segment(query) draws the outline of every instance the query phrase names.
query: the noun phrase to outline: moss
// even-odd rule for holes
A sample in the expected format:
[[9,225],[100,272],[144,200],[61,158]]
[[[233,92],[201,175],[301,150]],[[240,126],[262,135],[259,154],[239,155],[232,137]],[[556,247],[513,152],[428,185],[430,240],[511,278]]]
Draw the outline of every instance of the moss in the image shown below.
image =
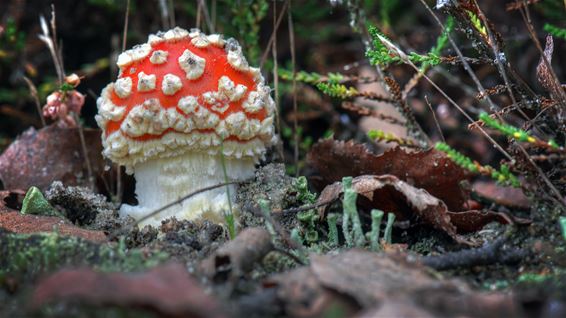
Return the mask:
[[39,274],[51,271],[67,266],[89,266],[102,271],[136,271],[155,266],[169,258],[166,253],[158,252],[149,254],[138,249],[127,250],[123,241],[117,245],[99,245],[86,240],[74,237],[62,236],[56,233],[34,234],[21,234],[5,233],[0,236],[0,282],[6,276],[20,276],[31,280]]
[[30,214],[52,216],[62,216],[56,209],[52,207],[48,201],[45,198],[40,190],[36,186],[30,187],[25,196],[22,204],[21,213],[24,214]]

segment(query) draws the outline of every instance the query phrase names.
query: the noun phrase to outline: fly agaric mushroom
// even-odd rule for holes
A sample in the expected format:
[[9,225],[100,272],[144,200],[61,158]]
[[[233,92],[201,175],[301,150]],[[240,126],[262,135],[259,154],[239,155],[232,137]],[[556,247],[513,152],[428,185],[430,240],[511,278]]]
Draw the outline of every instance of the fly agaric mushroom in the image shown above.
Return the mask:
[[[138,206],[122,205],[119,212],[139,220],[155,210],[201,188],[225,182],[222,162],[223,156],[228,179],[232,181],[246,179],[253,176],[256,164],[274,140],[273,120],[275,105],[259,69],[249,66],[236,39],[225,40],[218,34],[206,35],[194,28],[190,32],[177,28],[149,36],[148,42],[120,54],[117,62],[120,72],[117,80],[105,87],[97,101],[98,110],[97,123],[102,129],[103,155],[113,161],[126,167],[126,172],[135,174]],[[205,218],[218,222],[223,221],[223,212],[228,209],[228,198],[223,187],[197,195],[146,220],[142,224],[158,225],[162,219],[174,216],[179,219],[192,219]],[[233,184],[230,193],[236,194]]]

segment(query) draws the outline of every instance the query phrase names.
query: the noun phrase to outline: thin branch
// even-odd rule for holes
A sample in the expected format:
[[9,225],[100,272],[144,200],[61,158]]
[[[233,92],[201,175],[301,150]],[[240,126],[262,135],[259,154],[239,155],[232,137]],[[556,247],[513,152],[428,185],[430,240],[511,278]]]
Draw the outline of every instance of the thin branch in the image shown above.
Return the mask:
[[213,23],[212,22],[210,18],[210,15],[208,11],[208,8],[205,3],[204,0],[198,0],[199,2],[199,7],[201,8],[204,18],[205,21],[207,25],[208,29],[210,33],[214,33],[215,32]]
[[127,0],[126,8],[124,25],[122,43],[122,51],[123,53],[126,49],[127,39],[128,26],[129,22],[130,0]]
[[[273,39],[271,48],[273,61],[273,74],[275,102],[276,124],[277,133],[281,135],[281,121],[279,105],[279,81],[277,53],[277,1],[275,0],[273,2],[273,31],[272,35]],[[277,151],[282,161],[284,157],[283,142],[277,142]]]
[[[287,11],[289,33],[290,47],[291,53],[292,67],[293,81],[292,79],[293,102],[293,113],[298,114],[297,92],[296,81],[296,60],[295,43],[293,22],[292,18],[291,9],[291,4],[289,1],[289,7]],[[299,160],[299,147],[298,124],[298,120],[297,116],[295,116],[293,123],[294,145],[294,154],[295,174],[298,178],[299,174],[299,168],[298,164]]]
[[442,142],[446,142],[445,138],[442,131],[438,120],[437,119],[434,109],[433,109],[427,96],[425,94],[425,101],[432,115],[437,129],[441,138]]
[[275,34],[279,28],[281,21],[282,23],[282,19],[285,15],[284,16],[285,12],[290,4],[290,0],[286,0],[284,4],[278,17],[267,45],[267,47],[261,58],[259,66],[260,70],[262,68],[266,60],[269,53],[269,48],[271,48],[276,37]]
[[23,76],[23,78],[27,85],[30,91],[30,93],[34,100],[37,110],[39,116],[43,127],[47,126],[46,125],[45,119],[42,111],[41,104],[39,100],[37,89],[36,87],[30,79],[25,76]]

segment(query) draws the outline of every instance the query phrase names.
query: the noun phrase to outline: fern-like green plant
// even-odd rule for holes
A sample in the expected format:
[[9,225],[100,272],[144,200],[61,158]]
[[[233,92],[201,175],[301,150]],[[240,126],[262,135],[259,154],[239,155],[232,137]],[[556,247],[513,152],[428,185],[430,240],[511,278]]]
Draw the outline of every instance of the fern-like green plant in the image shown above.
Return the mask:
[[357,97],[360,93],[356,88],[352,87],[346,87],[345,85],[339,84],[319,82],[316,86],[323,93],[332,97],[343,99],[351,98],[353,97]]
[[491,128],[495,129],[503,134],[516,140],[522,142],[526,142],[534,144],[542,145],[546,145],[552,148],[556,149],[561,148],[554,140],[544,141],[532,136],[527,132],[521,129],[514,126],[502,123],[497,120],[490,117],[486,112],[482,112],[479,117],[481,121]]
[[547,22],[544,26],[544,31],[545,31],[556,37],[562,38],[562,39],[566,40],[566,28],[561,28],[548,23]]
[[408,61],[417,64],[426,65],[426,67],[438,65],[442,62],[442,58],[439,56],[439,52],[446,43],[447,39],[441,40],[439,49],[433,50],[423,55],[413,52],[408,55],[404,54],[400,49],[396,48],[392,41],[382,34],[376,26],[369,26],[368,31],[370,35],[373,48],[366,51],[366,56],[372,65],[378,65],[384,67],[394,64],[399,64]]
[[439,142],[435,144],[436,149],[447,154],[448,158],[449,158],[458,165],[463,168],[474,173],[485,175],[490,177],[500,184],[505,186],[520,187],[520,182],[516,176],[511,173],[509,167],[503,163],[499,170],[487,165],[484,166],[452,148],[445,143]]

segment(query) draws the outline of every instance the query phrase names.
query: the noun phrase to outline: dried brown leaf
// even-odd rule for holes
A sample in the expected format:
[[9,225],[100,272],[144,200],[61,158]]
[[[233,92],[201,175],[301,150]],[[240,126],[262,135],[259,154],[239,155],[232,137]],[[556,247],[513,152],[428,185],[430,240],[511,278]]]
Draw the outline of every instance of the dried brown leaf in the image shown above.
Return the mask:
[[190,276],[182,264],[173,263],[155,268],[147,272],[133,274],[129,273],[100,273],[90,269],[79,269],[63,270],[51,275],[40,282],[35,289],[32,298],[32,307],[36,309],[51,303],[63,303],[70,302],[94,306],[115,306],[125,308],[144,308],[153,311],[160,317],[225,317],[216,301],[206,294],[196,281]]
[[381,254],[360,250],[349,250],[336,255],[311,255],[311,265],[278,275],[270,279],[267,286],[276,288],[278,297],[288,313],[298,317],[319,317],[330,310],[332,304],[327,301],[331,297],[342,298],[342,304],[350,303],[346,317],[354,316],[350,311],[355,310],[364,317],[428,317],[451,316],[482,317],[522,316],[521,310],[509,294],[482,293],[474,292],[463,282],[439,279],[430,274],[421,264],[408,262],[406,254]]
[[[372,209],[378,209],[396,214],[397,220],[417,222],[430,226],[447,234],[460,243],[470,244],[467,240],[460,236],[458,232],[470,232],[479,230],[486,224],[493,221],[497,221],[501,223],[527,223],[527,220],[512,218],[501,213],[491,212],[485,212],[473,210],[460,212],[450,212],[444,202],[430,194],[425,190],[414,187],[392,175],[385,175],[379,176],[366,175],[353,178],[352,187],[359,195],[357,203],[363,214]],[[342,194],[343,186],[341,182],[336,182],[323,190],[319,198],[319,203],[326,202],[337,198]],[[319,208],[319,214],[324,217],[329,207],[327,205]]]
[[552,75],[551,70],[547,67],[547,63],[545,63],[544,58],[547,60],[549,65],[551,64],[554,47],[553,39],[551,35],[546,36],[546,42],[544,52],[544,57],[541,57],[537,66],[536,71],[537,79],[543,88],[550,93],[552,93],[554,89],[554,79]]
[[72,224],[68,220],[58,217],[31,215],[28,214],[24,215],[17,212],[5,212],[0,214],[0,228],[4,228],[11,232],[28,234],[42,232],[51,232],[55,231],[62,235],[76,236],[87,240],[100,243],[108,241],[103,231],[96,231],[83,229]]
[[[33,128],[28,129],[11,144],[0,157],[0,178],[7,189],[27,189],[31,186],[35,186],[43,190],[47,189],[53,181],[59,180],[68,185],[75,185],[88,186],[87,170],[80,141],[78,129],[74,128],[60,128],[55,125],[51,125],[37,131]],[[93,174],[97,176],[102,174],[105,164],[101,154],[102,148],[99,129],[85,129],[84,134],[88,153],[92,166]]]
[[445,202],[451,211],[463,211],[468,194],[461,188],[460,183],[468,178],[468,172],[456,165],[443,153],[433,149],[419,152],[408,152],[400,148],[390,150],[381,155],[374,155],[363,145],[350,141],[346,142],[326,139],[320,141],[313,146],[307,157],[307,163],[318,173],[318,177],[310,178],[314,186],[320,191],[327,185],[337,181],[341,181],[344,176],[375,175],[382,175],[387,174],[396,176],[400,179],[418,188],[423,188],[431,194]]
[[495,182],[491,181],[478,181],[473,183],[473,191],[480,196],[484,198],[492,201],[497,204],[513,208],[520,209],[528,209],[530,206],[530,202],[521,189],[514,188],[508,187],[504,187],[498,186]]

